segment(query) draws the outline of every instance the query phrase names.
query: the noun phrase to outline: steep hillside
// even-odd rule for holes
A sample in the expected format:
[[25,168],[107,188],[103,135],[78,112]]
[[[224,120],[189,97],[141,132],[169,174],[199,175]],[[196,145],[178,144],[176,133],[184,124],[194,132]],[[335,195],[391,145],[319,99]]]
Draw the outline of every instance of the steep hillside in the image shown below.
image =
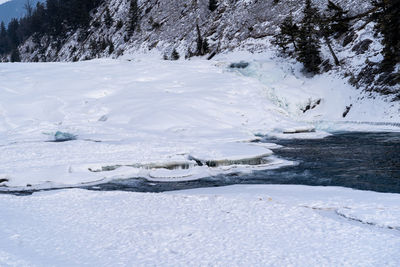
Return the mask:
[[[208,0],[198,0],[188,1],[184,0],[170,1],[149,0],[139,1],[139,18],[138,25],[133,35],[128,39],[128,24],[130,0],[111,0],[103,4],[92,13],[92,19],[88,29],[71,32],[60,42],[59,38],[43,37],[40,43],[27,42],[21,49],[23,61],[64,61],[79,60],[96,57],[113,56],[118,56],[123,53],[139,49],[150,49],[157,48],[162,51],[178,47],[181,54],[186,55],[188,50],[195,51],[198,36],[196,26],[198,25],[203,38],[208,38],[211,49],[220,52],[231,50],[241,47],[257,52],[265,49],[268,43],[266,39],[275,34],[279,24],[283,21],[286,16],[292,13],[297,19],[301,18],[303,5],[302,1],[286,0],[275,4],[271,1],[246,0],[237,1],[229,0],[223,0],[215,11],[209,11]],[[343,7],[351,7],[352,14],[356,14],[366,11],[370,6],[367,1],[361,1],[355,6],[353,0],[341,0]],[[103,40],[112,42],[115,50],[109,53],[109,49],[102,49],[92,45],[95,41],[100,47]],[[105,14],[108,7],[113,22],[109,28],[105,24]],[[321,10],[326,6],[327,0],[316,1]],[[59,42],[57,46],[49,46],[55,39]],[[24,53],[24,49],[30,52]]]

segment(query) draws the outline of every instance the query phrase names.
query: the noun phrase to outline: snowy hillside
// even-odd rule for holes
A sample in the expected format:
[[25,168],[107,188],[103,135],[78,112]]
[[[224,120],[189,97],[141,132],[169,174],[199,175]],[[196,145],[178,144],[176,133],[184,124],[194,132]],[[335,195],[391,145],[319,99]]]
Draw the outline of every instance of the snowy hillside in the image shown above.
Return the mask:
[[[115,57],[125,53],[136,51],[140,48],[145,50],[157,48],[162,51],[171,52],[172,48],[176,47],[182,56],[186,56],[189,50],[195,51],[197,36],[196,25],[199,25],[202,36],[208,39],[212,51],[221,51],[232,50],[240,47],[256,51],[263,51],[268,43],[266,38],[276,33],[278,26],[288,14],[294,14],[299,21],[302,15],[303,2],[299,1],[287,0],[275,4],[271,1],[241,0],[237,1],[227,0],[220,1],[217,10],[211,12],[208,7],[209,0],[198,0],[188,1],[184,0],[170,1],[146,0],[139,1],[140,15],[139,24],[131,39],[125,40],[128,30],[125,22],[129,14],[129,0],[112,0],[106,2],[93,12],[89,29],[84,34],[80,31],[69,33],[66,39],[62,40],[61,46],[53,46],[51,38],[44,38],[39,45],[29,42],[21,49],[22,57],[24,61],[42,60],[47,61],[69,61],[88,58],[110,56]],[[363,12],[370,8],[368,1],[342,0],[338,2],[345,8],[351,7],[351,15]],[[91,47],[91,41],[100,44],[104,39],[112,42],[115,49],[110,55],[108,49],[94,54]],[[113,20],[110,28],[105,25],[105,11],[107,7]],[[325,9],[327,0],[314,1],[321,10]],[[24,53],[28,48],[36,52]],[[124,22],[118,26],[119,21]]]

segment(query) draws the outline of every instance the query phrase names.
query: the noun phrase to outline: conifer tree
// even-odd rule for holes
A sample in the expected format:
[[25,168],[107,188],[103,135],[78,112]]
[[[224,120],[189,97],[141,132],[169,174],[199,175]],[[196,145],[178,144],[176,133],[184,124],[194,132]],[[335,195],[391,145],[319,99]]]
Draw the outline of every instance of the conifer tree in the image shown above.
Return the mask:
[[301,22],[301,26],[299,32],[298,50],[297,59],[303,63],[305,71],[310,73],[315,74],[319,72],[319,66],[322,61],[320,55],[320,42],[317,27],[319,20],[318,10],[311,5],[311,0],[306,0],[306,3],[304,11],[304,16]]
[[[293,18],[292,15],[289,15],[280,26],[280,32],[276,35],[274,37],[274,44],[278,45],[278,46],[282,51],[285,55],[286,53],[291,54],[297,51],[297,46],[296,42],[298,41],[299,31],[299,27],[293,22]],[[288,52],[290,43],[293,47],[294,51],[292,52]]]
[[108,29],[109,28],[112,26],[113,22],[113,18],[111,17],[109,8],[107,7],[105,11],[104,20],[104,22]]
[[197,23],[196,27],[197,33],[197,49],[196,54],[199,56],[203,56],[205,53],[203,47],[203,38],[202,38],[200,29]]
[[109,39],[108,41],[109,45],[108,53],[111,54],[114,52],[115,48],[113,43],[112,40]]
[[382,63],[382,70],[389,72],[393,70],[394,66],[398,63],[400,63],[400,0],[376,0],[372,2],[374,6],[378,8],[378,11],[374,14],[374,18],[377,23],[376,28],[381,32],[383,36],[383,40],[382,42],[384,46],[383,51],[384,59]]
[[19,50],[18,49],[14,49],[12,53],[11,52],[10,61],[13,62],[19,62],[21,61],[20,56]]
[[206,37],[203,41],[202,45],[203,49],[203,53],[206,54],[210,52],[210,49],[209,44],[207,39]]
[[129,14],[128,29],[128,36],[131,37],[136,29],[138,24],[139,18],[139,12],[138,1],[136,0],[131,0],[130,5]]
[[328,15],[326,19],[326,21],[329,25],[329,30],[333,33],[337,33],[337,37],[344,33],[346,33],[349,29],[349,21],[345,20],[346,14],[347,16],[348,11],[346,11],[338,4],[333,3],[332,1],[328,1],[327,10]]
[[0,25],[0,54],[4,54],[8,52],[8,48],[7,31],[4,22],[1,22]]
[[8,26],[7,33],[7,38],[9,42],[9,45],[10,49],[13,49],[17,47],[20,43],[19,34],[18,35],[19,21],[16,19],[12,19]]
[[171,60],[179,60],[180,56],[176,49],[174,48],[171,54]]

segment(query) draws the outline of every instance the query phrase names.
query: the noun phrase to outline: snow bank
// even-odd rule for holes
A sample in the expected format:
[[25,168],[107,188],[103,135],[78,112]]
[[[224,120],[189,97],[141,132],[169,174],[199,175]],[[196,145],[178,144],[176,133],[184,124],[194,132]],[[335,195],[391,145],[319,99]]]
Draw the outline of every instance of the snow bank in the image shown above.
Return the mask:
[[[254,134],[270,132],[282,124],[299,125],[286,116],[284,110],[274,105],[265,95],[259,81],[230,72],[213,62],[201,60],[171,62],[160,60],[152,56],[143,56],[134,60],[102,60],[74,63],[4,64],[0,73],[0,179],[8,179],[1,184],[13,187],[47,188],[105,181],[116,178],[142,177],[154,180],[197,179],[206,176],[233,171],[278,167],[289,163],[271,156],[272,152],[266,147],[255,145],[248,142],[255,138]],[[226,167],[195,166],[194,156],[205,161],[217,161]],[[260,167],[245,163],[249,160],[267,158]],[[58,135],[64,142],[47,142],[57,140]]]
[[[399,266],[400,239],[399,230],[385,228],[378,225],[369,225],[337,215],[334,210],[344,208],[361,211],[368,205],[375,219],[383,224],[392,225],[392,221],[378,214],[382,210],[397,216],[400,195],[357,191],[347,189],[297,186],[277,186],[239,186],[162,194],[149,194],[118,192],[92,192],[78,189],[37,193],[26,198],[0,194],[0,207],[2,214],[0,221],[0,265],[37,266],[107,266],[123,265],[147,266],[160,265],[184,266],[224,265],[241,266],[382,266]],[[392,217],[399,222],[400,217]]]
[[[383,228],[394,229],[400,231],[400,208],[398,204],[400,200],[400,194],[380,193],[369,191],[362,191],[338,187],[314,187],[298,185],[235,185],[226,187],[194,189],[178,191],[178,194],[199,195],[222,195],[226,197],[233,198],[239,197],[249,199],[266,199],[283,204],[295,205],[321,211],[331,211],[338,215],[348,219]],[[176,191],[171,194],[176,194]]]
[[[400,101],[392,102],[392,96],[383,96],[373,92],[364,92],[351,86],[348,81],[333,71],[317,75],[312,78],[308,78],[301,73],[302,65],[290,59],[276,57],[275,48],[270,47],[270,51],[256,54],[249,54],[245,52],[239,52],[217,55],[217,60],[228,62],[234,60],[238,61],[244,57],[249,64],[247,68],[233,70],[237,73],[246,77],[251,77],[261,82],[264,86],[266,95],[276,106],[281,107],[293,120],[311,123],[308,127],[288,127],[282,123],[282,132],[287,132],[312,130],[323,131],[331,132],[338,131],[400,131]],[[278,134],[279,138],[284,136]]]

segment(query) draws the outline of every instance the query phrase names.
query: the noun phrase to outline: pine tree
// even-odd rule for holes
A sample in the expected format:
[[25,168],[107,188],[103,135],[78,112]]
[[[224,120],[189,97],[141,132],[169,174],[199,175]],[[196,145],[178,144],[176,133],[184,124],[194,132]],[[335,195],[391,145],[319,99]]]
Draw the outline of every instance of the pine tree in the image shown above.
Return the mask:
[[[293,22],[293,18],[292,15],[289,15],[280,26],[280,32],[276,35],[274,37],[274,44],[278,45],[278,46],[282,51],[284,53],[292,54],[292,53],[297,51],[297,43],[296,45],[299,33],[299,27]],[[294,51],[292,52],[288,52],[290,43],[293,47]]]
[[199,56],[203,56],[205,53],[203,49],[203,38],[202,38],[200,29],[197,23],[196,27],[197,33],[197,49],[196,54]]
[[19,62],[21,61],[20,56],[19,50],[18,49],[14,49],[11,54],[10,59],[11,62]]
[[131,37],[136,29],[138,24],[139,18],[139,9],[137,0],[131,0],[130,5],[129,13],[128,30],[127,28],[128,37]]
[[19,25],[19,21],[16,19],[12,19],[8,26],[7,33],[7,38],[9,42],[9,48],[12,49],[16,48],[20,44],[20,40],[18,32]]
[[113,43],[112,40],[109,39],[108,42],[109,46],[108,53],[111,54],[114,52],[115,48]]
[[306,5],[304,11],[304,16],[301,22],[301,26],[299,31],[298,52],[297,59],[303,63],[305,71],[310,73],[315,74],[319,72],[319,66],[322,61],[320,55],[320,42],[317,27],[319,20],[318,10],[311,5],[311,0],[306,0]]
[[113,22],[113,18],[111,17],[109,8],[107,7],[105,11],[104,20],[104,22],[108,29],[109,28],[112,26]]
[[332,1],[328,1],[327,10],[328,15],[326,19],[328,24],[329,24],[329,31],[331,31],[331,33],[337,33],[338,38],[341,34],[346,33],[349,29],[349,21],[345,19],[346,14],[347,16],[348,11],[343,10],[343,8],[338,4],[333,3]]
[[180,56],[176,49],[174,48],[171,54],[171,60],[179,60]]
[[7,31],[4,22],[1,22],[0,27],[0,55],[6,54],[9,50],[8,46],[7,33]]
[[396,64],[400,62],[400,0],[377,0],[373,1],[373,5],[378,8],[378,11],[374,14],[374,18],[377,23],[376,28],[381,32],[383,36],[383,40],[382,42],[384,46],[383,51],[384,59],[381,66],[383,71],[391,72]]
[[209,53],[210,51],[210,50],[207,38],[206,37],[203,41],[202,46],[202,48],[204,55]]
[[214,11],[218,8],[218,4],[217,0],[209,0],[209,9],[212,13]]

